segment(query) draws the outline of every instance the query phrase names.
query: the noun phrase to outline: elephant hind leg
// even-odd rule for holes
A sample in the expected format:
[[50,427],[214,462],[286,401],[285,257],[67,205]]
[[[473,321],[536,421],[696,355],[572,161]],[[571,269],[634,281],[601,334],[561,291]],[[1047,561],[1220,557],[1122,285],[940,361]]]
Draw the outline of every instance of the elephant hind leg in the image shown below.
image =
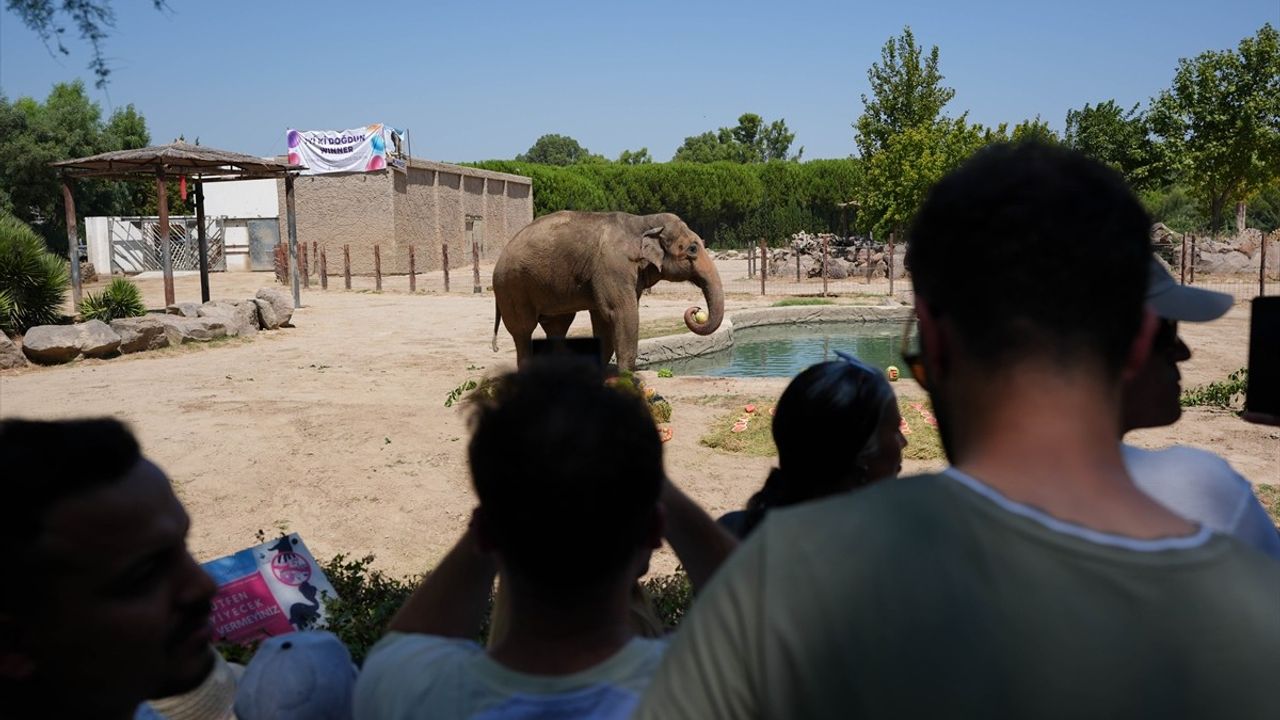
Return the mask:
[[548,338],[562,338],[566,336],[569,329],[576,316],[576,312],[558,315],[548,316],[540,316],[539,322]]

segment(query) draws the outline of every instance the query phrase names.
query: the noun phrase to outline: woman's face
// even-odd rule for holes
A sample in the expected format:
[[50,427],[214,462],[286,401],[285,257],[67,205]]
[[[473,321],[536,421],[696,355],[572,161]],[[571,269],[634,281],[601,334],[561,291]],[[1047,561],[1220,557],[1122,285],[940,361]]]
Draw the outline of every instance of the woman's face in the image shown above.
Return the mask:
[[896,402],[887,403],[875,437],[876,447],[870,456],[865,460],[867,471],[866,477],[869,482],[896,477],[901,470],[902,450],[907,444],[907,440],[900,430],[901,418]]

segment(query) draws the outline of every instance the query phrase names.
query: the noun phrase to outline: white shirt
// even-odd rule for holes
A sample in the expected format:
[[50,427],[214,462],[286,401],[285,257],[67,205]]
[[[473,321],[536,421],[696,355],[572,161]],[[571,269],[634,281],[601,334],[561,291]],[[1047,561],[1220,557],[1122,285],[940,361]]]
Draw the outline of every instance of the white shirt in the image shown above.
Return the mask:
[[556,718],[579,718],[595,720],[623,720],[631,716],[658,666],[666,647],[665,641],[635,638],[610,658],[586,670],[563,676],[530,675],[509,669],[490,658],[482,647],[471,641],[419,634],[390,633],[369,652],[355,689],[355,718],[359,719],[458,718],[501,720]]
[[1276,560],[1280,560],[1280,535],[1256,496],[1249,481],[1234,471],[1228,463],[1217,455],[1191,447],[1175,446],[1158,450],[1146,450],[1122,444],[1123,459],[1129,472],[1139,489],[1173,512],[1189,520],[1200,523],[1215,531],[1232,536]]

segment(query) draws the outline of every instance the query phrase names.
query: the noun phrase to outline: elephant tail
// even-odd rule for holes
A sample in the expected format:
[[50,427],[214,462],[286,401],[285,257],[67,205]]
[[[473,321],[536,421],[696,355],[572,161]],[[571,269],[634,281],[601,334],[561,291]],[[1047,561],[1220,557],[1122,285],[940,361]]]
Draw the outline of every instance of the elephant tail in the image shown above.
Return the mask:
[[498,351],[497,339],[501,321],[501,313],[495,302],[495,321],[491,346],[493,353]]

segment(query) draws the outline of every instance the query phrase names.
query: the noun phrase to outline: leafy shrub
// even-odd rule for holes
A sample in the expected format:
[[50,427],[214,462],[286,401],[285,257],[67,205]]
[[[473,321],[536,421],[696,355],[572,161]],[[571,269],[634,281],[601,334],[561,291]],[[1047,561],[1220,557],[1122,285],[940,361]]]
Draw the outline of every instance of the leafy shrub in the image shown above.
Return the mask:
[[47,250],[44,241],[26,225],[9,214],[0,215],[0,293],[6,294],[5,311],[0,318],[0,329],[10,334],[23,333],[32,326],[58,323],[61,319],[61,311],[69,286],[69,275],[65,261]]
[[836,304],[832,300],[823,298],[805,297],[793,297],[780,300],[773,303],[773,307],[804,306],[814,306],[831,305]]
[[1248,372],[1246,368],[1241,368],[1229,375],[1227,380],[1215,382],[1206,385],[1184,390],[1180,398],[1180,403],[1183,407],[1206,406],[1225,408],[1233,407],[1233,401],[1236,396],[1245,392]]
[[650,596],[651,603],[659,618],[669,631],[677,627],[692,603],[693,595],[691,584],[687,575],[682,568],[677,568],[676,574],[652,577],[641,582],[642,586]]
[[669,368],[661,368],[657,370],[657,377],[662,378],[670,378],[674,377],[673,371]]
[[88,294],[82,299],[79,309],[81,317],[86,320],[94,319],[108,322],[114,319],[143,316],[146,312],[140,291],[136,285],[123,278],[114,278],[100,294]]

